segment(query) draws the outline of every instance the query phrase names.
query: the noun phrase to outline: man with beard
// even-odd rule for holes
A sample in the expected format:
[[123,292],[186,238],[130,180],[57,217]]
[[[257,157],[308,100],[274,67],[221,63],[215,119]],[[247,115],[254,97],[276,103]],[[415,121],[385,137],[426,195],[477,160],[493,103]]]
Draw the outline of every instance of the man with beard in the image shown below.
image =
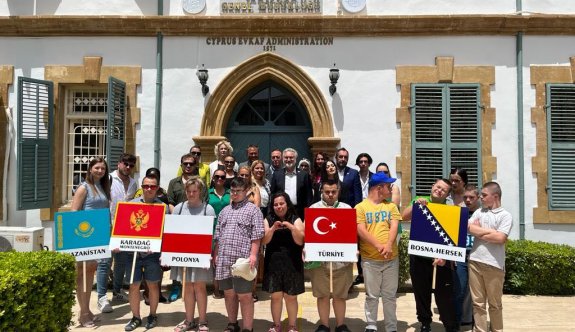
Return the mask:
[[312,204],[313,195],[312,192],[312,185],[309,173],[299,171],[296,167],[296,163],[298,154],[296,150],[292,148],[286,148],[282,154],[284,164],[284,168],[274,172],[271,182],[271,193],[286,192],[295,206],[298,216],[303,219],[304,217],[304,209]]
[[337,151],[336,158],[336,163],[338,170],[338,174],[341,184],[341,189],[343,192],[347,192],[347,196],[340,200],[353,207],[362,201],[362,191],[360,179],[358,171],[347,166],[349,159],[349,152],[345,148],[341,148]]

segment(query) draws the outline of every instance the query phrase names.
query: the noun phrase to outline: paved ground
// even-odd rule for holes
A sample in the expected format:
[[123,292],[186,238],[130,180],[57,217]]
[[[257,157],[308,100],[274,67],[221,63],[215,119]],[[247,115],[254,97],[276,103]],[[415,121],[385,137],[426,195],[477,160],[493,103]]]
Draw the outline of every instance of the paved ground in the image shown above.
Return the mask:
[[[549,331],[575,331],[575,325],[572,320],[575,316],[575,297],[557,297],[517,296],[505,295],[503,299],[505,332],[522,331],[544,332]],[[415,315],[415,304],[412,293],[398,293],[397,314],[399,322],[398,331],[420,331]],[[361,332],[365,328],[363,307],[365,295],[361,286],[351,291],[347,306],[346,323],[351,330]],[[318,319],[315,299],[309,290],[299,296],[298,327],[301,332],[314,332]],[[101,320],[94,330],[99,331],[123,331],[124,326],[131,317],[128,303],[113,303],[115,312],[101,315]],[[158,310],[159,326],[151,331],[172,331],[174,326],[184,319],[184,305],[181,299],[169,304],[160,304]],[[255,317],[254,332],[266,332],[271,324],[270,303],[268,294],[260,291],[258,295],[260,300],[255,304]],[[227,324],[226,313],[223,299],[214,299],[210,294],[208,300],[208,318],[211,331],[222,331]],[[93,312],[97,313],[96,293],[92,292],[91,307]],[[443,331],[442,326],[435,321],[432,326],[433,331]],[[149,310],[142,301],[142,316],[147,316]],[[78,326],[76,317],[74,317],[76,325],[71,330],[89,330]],[[381,316],[378,326],[378,331],[384,331],[383,322]],[[470,327],[463,327],[461,331],[471,331]],[[79,307],[75,306],[73,310],[77,314]],[[435,318],[437,321],[437,310],[434,306]],[[135,331],[145,331],[142,326]],[[284,319],[284,327],[287,326],[287,319]],[[335,322],[331,319],[332,329]],[[170,283],[165,280],[164,285]]]

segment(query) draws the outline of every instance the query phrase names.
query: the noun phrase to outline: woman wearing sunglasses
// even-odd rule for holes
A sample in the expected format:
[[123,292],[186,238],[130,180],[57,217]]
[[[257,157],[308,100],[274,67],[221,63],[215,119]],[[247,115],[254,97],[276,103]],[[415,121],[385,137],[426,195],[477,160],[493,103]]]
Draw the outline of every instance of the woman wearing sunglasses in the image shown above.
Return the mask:
[[[216,215],[214,225],[214,231],[216,226],[219,214],[224,207],[230,204],[230,193],[229,189],[225,187],[226,175],[224,170],[218,169],[213,173],[211,183],[210,189],[208,191],[208,204],[213,207]],[[214,292],[213,294],[214,298],[222,298],[223,296],[219,290],[217,281],[213,279],[214,288]],[[213,250],[213,244],[212,247]]]

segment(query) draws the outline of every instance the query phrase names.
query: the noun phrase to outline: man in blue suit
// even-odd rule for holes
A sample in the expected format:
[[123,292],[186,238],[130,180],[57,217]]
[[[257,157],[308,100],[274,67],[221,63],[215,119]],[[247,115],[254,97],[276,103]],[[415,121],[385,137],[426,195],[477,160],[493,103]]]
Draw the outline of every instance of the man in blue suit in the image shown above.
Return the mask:
[[349,153],[346,149],[342,147],[337,151],[336,158],[336,162],[338,170],[338,173],[342,188],[342,191],[347,192],[347,196],[342,201],[353,207],[362,201],[362,190],[358,171],[347,166],[349,159]]

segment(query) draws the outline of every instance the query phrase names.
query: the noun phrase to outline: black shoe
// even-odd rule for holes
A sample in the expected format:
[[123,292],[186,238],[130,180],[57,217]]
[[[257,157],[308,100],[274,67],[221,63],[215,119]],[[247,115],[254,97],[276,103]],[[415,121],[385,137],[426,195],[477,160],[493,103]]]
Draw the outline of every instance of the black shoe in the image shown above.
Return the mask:
[[352,284],[352,286],[356,286],[360,284],[364,283],[364,279],[362,275],[358,275],[355,279]]
[[422,324],[420,331],[421,332],[431,332],[431,329],[430,324]]
[[241,332],[241,328],[239,326],[238,322],[235,323],[228,323],[228,324],[225,330],[224,328],[224,332]]
[[322,324],[320,324],[315,331],[316,332],[330,332],[330,328]]
[[348,327],[344,324],[341,325],[336,327],[335,332],[351,332]]
[[136,317],[132,317],[132,318],[129,322],[125,327],[124,330],[127,331],[132,331],[141,326],[142,322],[142,321],[140,318]]
[[154,315],[149,315],[147,318],[147,320],[146,329],[150,329],[156,327],[158,323],[158,317]]

